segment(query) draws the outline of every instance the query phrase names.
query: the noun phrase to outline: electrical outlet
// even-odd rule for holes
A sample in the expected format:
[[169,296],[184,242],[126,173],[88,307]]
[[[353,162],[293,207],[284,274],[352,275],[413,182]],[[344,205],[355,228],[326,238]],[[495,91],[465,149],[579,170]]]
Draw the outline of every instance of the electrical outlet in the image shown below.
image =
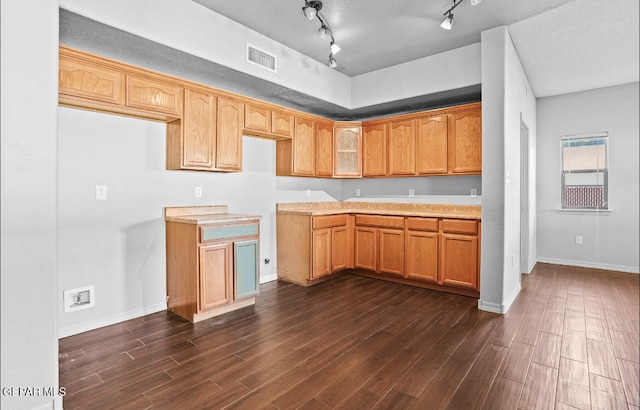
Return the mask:
[[107,198],[107,186],[105,185],[96,185],[95,189],[96,191],[96,200],[106,200]]
[[575,239],[575,243],[579,245],[582,245],[583,243],[583,237],[581,236],[576,236]]
[[361,196],[361,192],[360,188],[356,188],[356,194],[355,192],[356,197],[360,197]]
[[409,189],[409,197],[414,197],[415,191],[414,189]]
[[195,187],[195,197],[197,198],[201,198],[202,196],[202,187]]
[[474,198],[477,197],[477,189],[470,189],[470,196]]
[[270,262],[270,258],[265,258],[264,260],[264,264],[269,264]]

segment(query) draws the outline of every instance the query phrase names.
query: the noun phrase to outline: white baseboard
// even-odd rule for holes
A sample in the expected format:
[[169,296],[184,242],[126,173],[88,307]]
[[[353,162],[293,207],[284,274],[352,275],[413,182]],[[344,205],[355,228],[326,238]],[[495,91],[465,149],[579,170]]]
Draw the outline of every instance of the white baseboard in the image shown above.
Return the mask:
[[146,315],[162,311],[167,309],[167,305],[165,301],[157,304],[117,314],[76,325],[66,327],[58,329],[58,338],[62,338],[107,326]]
[[519,284],[512,292],[506,300],[501,304],[485,301],[481,299],[478,300],[478,309],[494,313],[502,314],[506,314],[520,292],[521,290],[521,285]]
[[278,280],[277,279],[277,274],[270,274],[272,275],[261,276],[260,279],[260,284]]
[[568,260],[542,257],[538,257],[536,262],[572,266],[590,268],[623,272],[640,274],[640,270],[639,267],[635,267],[618,265],[614,265],[591,262]]

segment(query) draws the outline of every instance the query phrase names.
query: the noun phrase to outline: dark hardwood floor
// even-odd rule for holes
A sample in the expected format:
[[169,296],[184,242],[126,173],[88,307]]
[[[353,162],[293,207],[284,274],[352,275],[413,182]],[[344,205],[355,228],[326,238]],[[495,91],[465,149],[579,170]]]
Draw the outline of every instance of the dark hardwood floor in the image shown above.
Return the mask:
[[522,291],[507,314],[503,316],[478,310],[476,299],[391,283],[349,274],[309,288],[278,282],[263,284],[256,306],[192,325],[171,313],[161,312],[60,340],[60,385],[66,387],[65,409],[382,409],[639,409],[639,275],[538,263],[532,275],[524,275]]

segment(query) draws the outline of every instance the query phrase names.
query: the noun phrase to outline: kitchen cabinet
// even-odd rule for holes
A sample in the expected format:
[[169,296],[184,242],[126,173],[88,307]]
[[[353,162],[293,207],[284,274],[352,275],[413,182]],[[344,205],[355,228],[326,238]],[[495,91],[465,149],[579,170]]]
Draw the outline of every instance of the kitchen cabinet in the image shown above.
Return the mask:
[[360,124],[350,123],[336,123],[334,130],[334,150],[333,154],[334,162],[333,176],[337,177],[362,177],[362,147],[361,128]]
[[246,102],[244,106],[244,129],[247,135],[251,135],[271,139],[292,138],[294,133],[294,115],[290,112],[278,109],[271,105],[264,105]]
[[272,123],[272,115],[271,111],[268,107],[251,104],[245,104],[244,127],[247,130],[251,130],[266,133],[271,133]]
[[333,122],[318,121],[316,124],[316,168],[315,175],[321,177],[332,177],[334,174],[334,155],[333,151],[334,143],[334,127]]
[[404,272],[404,217],[398,216],[366,215],[357,214],[355,218],[355,246],[354,267],[374,271],[380,273],[402,276]]
[[415,164],[415,120],[411,119],[404,120],[392,121],[388,124],[388,175],[397,176],[403,175],[405,176],[414,175],[416,171]]
[[271,115],[272,115],[271,128],[271,133],[276,136],[288,138],[293,138],[295,126],[294,121],[294,115],[290,112],[282,110],[273,109]]
[[216,144],[216,130],[217,100],[215,95],[191,89],[185,89],[184,114],[183,119],[167,124],[167,169],[215,170]]
[[452,111],[449,115],[448,124],[448,172],[451,174],[480,174],[482,169],[482,125],[481,104],[472,104],[466,108]]
[[243,103],[237,100],[225,97],[219,97],[217,105],[216,150],[216,168],[220,170],[229,171],[241,171],[242,163],[242,126],[244,123],[244,110]]
[[277,230],[277,264],[278,278],[306,286],[325,279],[334,273],[353,267],[353,216],[344,214],[315,216],[278,213],[276,218]]
[[440,174],[444,174],[448,173],[447,162],[448,124],[448,117],[445,113],[438,115],[428,115],[417,118],[416,155],[416,171],[418,175]]
[[165,81],[160,78],[148,77],[132,74],[126,74],[126,100],[125,105],[132,108],[158,112],[178,117],[182,116],[183,111],[183,87],[176,83]]
[[123,71],[115,67],[99,62],[100,60],[88,61],[78,56],[61,51],[59,59],[58,81],[59,87],[59,96],[61,100],[68,99],[86,100],[89,104],[96,103],[116,107],[124,106],[125,94],[125,75]]
[[438,283],[438,277],[439,227],[437,218],[408,217],[406,222],[405,271],[405,278],[433,283]]
[[478,259],[478,221],[472,220],[442,219],[440,223],[441,237],[439,284],[457,287],[479,290],[478,272],[479,270]]
[[[169,310],[192,322],[196,322],[253,304],[259,291],[259,220],[254,217],[241,217],[235,214],[228,219],[215,215],[208,221],[209,215],[188,215],[170,214],[166,210],[166,220],[167,306]],[[180,211],[183,208],[166,208]]]
[[376,123],[362,126],[362,137],[363,167],[362,176],[366,177],[387,176],[387,125],[384,121],[383,123]]
[[316,144],[316,125],[315,120],[311,117],[296,115],[294,121],[294,135],[291,140],[285,139],[276,141],[276,175],[281,176],[315,176]]

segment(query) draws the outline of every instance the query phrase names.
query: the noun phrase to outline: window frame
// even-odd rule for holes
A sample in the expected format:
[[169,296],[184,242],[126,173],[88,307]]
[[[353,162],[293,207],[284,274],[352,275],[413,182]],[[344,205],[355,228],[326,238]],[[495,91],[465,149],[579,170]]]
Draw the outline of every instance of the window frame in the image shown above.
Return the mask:
[[[610,167],[609,158],[609,137],[608,132],[596,132],[596,133],[565,135],[561,136],[560,141],[560,180],[561,199],[560,210],[565,211],[610,211],[609,194],[609,171]],[[566,175],[571,174],[588,174],[590,173],[602,173],[603,183],[603,206],[568,206],[567,203],[565,184]],[[586,169],[565,171],[564,156],[563,149],[567,141],[577,140],[587,140],[590,139],[603,139],[605,155],[603,169]]]

